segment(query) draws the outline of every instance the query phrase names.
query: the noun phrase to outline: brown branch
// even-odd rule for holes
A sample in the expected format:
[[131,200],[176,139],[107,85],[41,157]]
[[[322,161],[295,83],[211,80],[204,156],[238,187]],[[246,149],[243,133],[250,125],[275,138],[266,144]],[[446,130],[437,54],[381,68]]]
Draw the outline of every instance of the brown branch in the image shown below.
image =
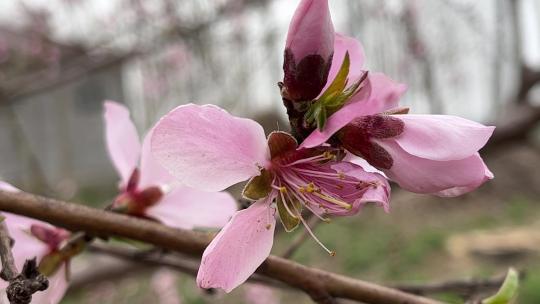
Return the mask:
[[534,130],[536,125],[540,122],[540,107],[531,106],[527,104],[522,105],[517,105],[512,107],[511,111],[506,111],[504,120],[499,123],[492,137],[483,150],[488,152],[497,148],[520,141],[526,140],[530,133]]
[[[163,250],[157,251],[153,250],[149,252],[114,246],[108,246],[97,244],[88,245],[88,248],[91,253],[102,254],[129,261],[143,266],[162,267],[166,267],[195,277],[198,271],[199,263],[195,261],[186,259],[186,256],[175,256],[162,251]],[[281,288],[287,288],[288,286],[274,280],[272,280],[258,274],[254,274],[248,281],[269,286]]]
[[497,290],[502,284],[506,276],[504,276],[485,279],[477,279],[455,280],[423,284],[411,285],[394,285],[393,287],[400,290],[420,295],[436,294],[441,293],[453,293],[467,298],[484,292]]
[[[0,191],[0,209],[5,211],[38,219],[75,231],[85,231],[91,234],[101,236],[114,235],[138,240],[181,253],[199,257],[209,242],[209,235],[198,232],[172,228],[153,222],[91,208],[84,206],[41,197],[26,193],[15,193]],[[304,291],[312,296],[322,290],[326,294],[336,298],[342,298],[375,304],[434,304],[440,302],[394,289],[309,267],[275,256],[269,256],[258,269],[256,273],[281,282]]]
[[32,295],[38,291],[42,291],[48,288],[48,282],[47,278],[39,273],[37,266],[36,259],[27,260],[24,265],[21,273],[18,272],[11,249],[13,242],[9,235],[8,229],[3,219],[0,225],[0,256],[2,263],[2,270],[0,273],[0,278],[10,283],[6,289],[7,297],[11,304],[29,304],[32,299]]
[[12,252],[11,253],[12,240],[9,235],[7,227],[3,218],[0,224],[0,256],[2,264],[2,269],[0,273],[0,277],[4,280],[9,282],[15,278],[19,274],[15,264],[15,261]]

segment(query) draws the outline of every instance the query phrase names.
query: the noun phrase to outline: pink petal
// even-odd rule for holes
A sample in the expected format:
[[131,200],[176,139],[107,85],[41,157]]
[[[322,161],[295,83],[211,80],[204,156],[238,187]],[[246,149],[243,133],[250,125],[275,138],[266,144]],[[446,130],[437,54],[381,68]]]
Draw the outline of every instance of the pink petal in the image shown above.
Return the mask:
[[19,270],[21,270],[26,259],[30,259],[34,257],[38,257],[38,260],[48,253],[48,246],[30,234],[30,227],[36,224],[41,226],[52,227],[47,223],[21,216],[9,213],[1,213],[5,218],[5,222],[8,228],[10,236],[15,242],[12,251],[15,258],[16,265]]
[[395,115],[394,117],[401,119],[405,124],[404,132],[394,139],[404,150],[413,155],[423,158],[443,161],[464,159],[474,154],[484,146],[494,131],[495,127],[488,127],[478,123],[455,116],[439,115]]
[[185,185],[207,191],[219,191],[234,184],[259,174],[259,166],[265,166],[267,162],[269,153],[263,128],[253,120],[234,117],[221,108],[211,105],[200,106],[191,104],[178,107],[162,118],[155,127],[152,138],[152,152],[157,161]]
[[271,197],[255,203],[247,209],[237,212],[230,221],[213,240],[205,250],[197,277],[197,285],[202,288],[222,288],[228,293],[248,279],[270,254],[273,242],[273,236],[276,222],[274,216],[275,210],[270,207]]
[[325,142],[334,134],[354,119],[361,116],[380,113],[397,107],[399,99],[406,90],[406,86],[395,82],[381,73],[370,73],[368,76],[369,86],[365,89],[369,90],[368,94],[362,91],[356,96],[351,99],[351,101],[329,118],[323,131],[315,130],[307,137],[300,147],[309,148],[318,146]]
[[20,190],[8,183],[3,181],[0,181],[0,190],[5,191],[15,192],[19,192]]
[[66,292],[68,288],[68,282],[66,276],[66,268],[65,264],[56,271],[52,276],[48,278],[49,282],[49,287],[44,291],[35,293],[32,298],[32,303],[41,304],[55,304],[60,303]]
[[466,185],[468,186],[455,187],[440,191],[433,194],[442,197],[455,197],[472,191],[476,189],[480,186],[485,182],[494,178],[494,177],[493,173],[489,170],[485,164],[484,165],[485,169],[484,178],[478,181],[478,183],[474,184]]
[[376,168],[369,164],[366,160],[351,153],[347,153],[343,161],[348,162],[350,162],[359,166],[367,172],[376,173],[386,178],[386,177],[385,173]]
[[441,191],[448,190],[440,195],[446,193],[450,194],[450,189],[454,188],[461,190],[458,194],[464,194],[463,190],[476,188],[488,179],[486,176],[486,166],[480,157],[477,152],[471,156],[461,160],[439,161],[421,158],[410,154],[402,149],[397,143],[379,141],[378,143],[390,153],[393,159],[393,167],[389,170],[384,170],[387,176],[399,184],[403,188],[412,192],[428,194],[435,194]]
[[145,187],[166,185],[172,182],[174,178],[163,166],[156,161],[151,152],[151,140],[153,129],[151,129],[144,138],[142,147],[141,156],[141,175],[139,185],[140,188],[145,188]]
[[133,170],[137,168],[141,149],[139,137],[136,129],[130,118],[129,110],[124,106],[118,103],[110,101],[106,101],[104,105],[105,110],[104,115],[105,123],[106,141],[109,155],[115,167],[121,178],[123,184],[126,184]]
[[367,101],[357,100],[351,101],[352,104],[355,101],[360,101],[361,107],[351,108],[352,109],[359,109],[359,114],[364,115],[377,114],[399,107],[399,100],[407,90],[407,85],[397,82],[382,73],[370,73],[368,77],[371,88],[371,93]]
[[360,166],[350,162],[344,161],[332,166],[332,168],[345,174],[356,178],[361,181],[374,184],[363,195],[361,199],[353,204],[357,208],[358,208],[370,202],[375,203],[384,208],[385,212],[389,212],[390,204],[389,206],[391,190],[390,186],[386,178],[381,174],[366,171]]
[[147,210],[147,215],[151,216],[170,226],[179,228],[190,229],[198,227],[221,228],[226,224],[237,210],[237,204],[233,197],[227,192],[204,192],[192,188],[184,187],[177,187],[165,195],[161,201]]
[[320,55],[324,58],[328,57],[332,54],[334,42],[334,30],[328,6],[328,0],[302,0],[296,10],[289,27],[286,44],[286,48],[291,50],[297,63],[306,56],[316,54]]
[[349,82],[353,81],[362,75],[363,71],[362,69],[364,64],[365,56],[364,50],[360,42],[355,38],[336,33],[334,37],[334,52],[331,67],[326,85],[322,91],[321,94],[327,89],[334,79],[342,65],[346,52],[349,52],[350,66],[348,78],[349,78]]

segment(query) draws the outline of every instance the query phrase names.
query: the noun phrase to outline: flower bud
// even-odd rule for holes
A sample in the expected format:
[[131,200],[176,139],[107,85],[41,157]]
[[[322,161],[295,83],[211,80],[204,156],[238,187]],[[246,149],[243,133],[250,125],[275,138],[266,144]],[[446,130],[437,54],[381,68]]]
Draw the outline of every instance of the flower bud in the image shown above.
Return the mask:
[[326,83],[332,59],[334,43],[334,30],[328,6],[328,0],[302,0],[297,9],[290,24],[287,38],[284,59],[284,97],[293,101],[308,101],[317,97],[320,93]]

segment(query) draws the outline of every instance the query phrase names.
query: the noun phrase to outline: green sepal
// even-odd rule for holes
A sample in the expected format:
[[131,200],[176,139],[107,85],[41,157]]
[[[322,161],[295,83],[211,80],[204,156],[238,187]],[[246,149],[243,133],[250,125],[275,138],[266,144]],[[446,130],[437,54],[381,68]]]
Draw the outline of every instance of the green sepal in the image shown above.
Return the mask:
[[48,277],[52,276],[61,266],[64,261],[65,261],[64,255],[60,252],[53,252],[43,257],[40,262],[38,268],[40,273]]
[[510,268],[504,281],[500,289],[495,295],[481,301],[482,304],[508,304],[512,303],[516,298],[519,287],[519,276],[518,272],[514,269]]
[[348,52],[347,52],[342,63],[341,67],[332,83],[322,95],[310,105],[310,106],[304,117],[305,121],[310,125],[316,124],[318,129],[322,131],[326,124],[327,119],[336,112],[353,96],[358,92],[367,75],[367,74],[360,78],[347,88],[348,80],[348,76],[350,68],[350,57]]
[[38,268],[40,272],[44,275],[48,277],[54,274],[62,265],[65,261],[67,263],[73,257],[81,253],[85,249],[86,245],[86,241],[82,238],[74,238],[63,247],[58,250],[54,251],[47,255],[42,258],[39,264]]
[[258,200],[268,196],[272,188],[271,184],[273,178],[271,173],[267,169],[262,169],[261,174],[250,179],[244,188],[242,194],[244,198],[251,200]]
[[294,199],[292,203],[294,207],[289,204],[286,206],[293,212],[298,212],[298,216],[294,216],[288,212],[284,204],[288,204],[282,200],[279,194],[276,199],[276,203],[279,216],[282,224],[286,232],[291,232],[296,229],[299,225],[301,221],[300,220],[301,204]]

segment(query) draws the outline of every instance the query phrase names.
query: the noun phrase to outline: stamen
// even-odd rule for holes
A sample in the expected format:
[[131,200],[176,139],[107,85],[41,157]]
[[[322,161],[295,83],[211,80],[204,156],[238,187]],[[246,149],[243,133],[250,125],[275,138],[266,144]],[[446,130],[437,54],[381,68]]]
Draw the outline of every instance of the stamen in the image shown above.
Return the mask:
[[329,250],[314,234],[306,222],[300,214],[300,217],[299,217],[305,228],[313,239],[331,256],[335,256],[336,255],[335,251]]
[[325,151],[323,154],[323,155],[326,159],[331,160],[336,158],[335,154],[333,154],[333,153],[329,151]]
[[323,194],[318,192],[313,192],[312,194],[324,200],[335,204],[345,208],[346,210],[350,210],[352,209],[352,205],[349,204],[334,198]]
[[304,163],[314,162],[317,161],[324,160],[326,159],[323,154],[322,154],[308,158],[301,159],[291,163],[284,165],[284,167],[288,167]]
[[312,193],[318,190],[314,184],[315,183],[310,182],[306,187],[306,191],[309,193]]
[[[280,195],[284,206],[286,210],[293,218],[297,219],[299,216],[299,214],[297,214],[293,213],[291,209],[289,207],[287,203],[287,200],[285,199],[284,192],[281,192],[280,190]],[[280,187],[283,188],[285,187]],[[294,209],[294,206],[293,207]]]

